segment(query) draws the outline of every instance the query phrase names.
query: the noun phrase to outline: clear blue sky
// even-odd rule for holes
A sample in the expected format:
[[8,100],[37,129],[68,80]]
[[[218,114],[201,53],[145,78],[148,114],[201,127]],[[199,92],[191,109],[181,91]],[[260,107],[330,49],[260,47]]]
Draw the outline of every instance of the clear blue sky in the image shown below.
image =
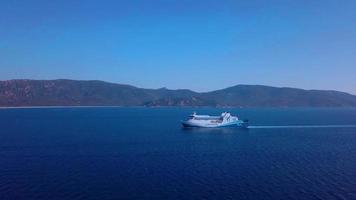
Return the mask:
[[154,88],[164,87],[173,88],[187,88],[199,91],[208,91],[238,84],[262,84],[276,86],[285,86],[309,89],[334,89],[356,94],[356,1],[300,0],[261,1],[243,0],[222,1],[164,0],[158,1],[150,0],[144,1],[130,0],[124,1],[44,0],[40,1],[32,0],[0,0],[0,80],[25,78],[30,79],[53,79],[62,78],[88,80],[92,79],[131,84],[139,87]]

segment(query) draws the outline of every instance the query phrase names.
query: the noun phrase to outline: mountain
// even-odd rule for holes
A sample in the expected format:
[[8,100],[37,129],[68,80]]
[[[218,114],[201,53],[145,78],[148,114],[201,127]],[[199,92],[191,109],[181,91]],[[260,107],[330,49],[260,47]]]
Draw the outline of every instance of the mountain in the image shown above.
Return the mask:
[[298,106],[300,107],[304,106],[309,107],[337,107],[356,106],[356,96],[347,93],[335,91],[315,90],[307,90],[292,88],[281,88],[257,85],[238,85],[236,86],[202,94],[203,98],[208,99],[216,103],[217,106],[242,106],[277,107],[294,107]]
[[210,92],[199,93],[189,90],[170,90],[165,88],[155,89],[148,89],[140,88],[128,85],[111,83],[100,81],[81,81],[60,79],[58,80],[18,80],[0,81],[0,106],[4,107],[15,106],[220,106],[243,107],[295,107],[299,106],[314,107],[352,107],[356,106],[356,96],[347,93],[335,91],[311,90],[305,90],[293,88],[281,88],[258,85],[239,85],[223,89]]
[[0,106],[105,106],[140,106],[153,101],[170,98],[188,98],[199,94],[189,90],[145,89],[134,87],[129,85],[109,83],[101,81],[80,81],[60,79],[61,80],[18,80],[0,81]]

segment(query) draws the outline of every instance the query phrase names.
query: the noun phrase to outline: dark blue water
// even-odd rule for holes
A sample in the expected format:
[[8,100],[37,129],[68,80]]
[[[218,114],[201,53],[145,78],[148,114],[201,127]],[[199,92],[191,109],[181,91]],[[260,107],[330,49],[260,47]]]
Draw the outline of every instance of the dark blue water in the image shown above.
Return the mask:
[[206,114],[219,114],[222,109],[172,108],[53,108],[49,109],[0,109],[0,199],[230,199],[356,199],[356,109],[229,109],[233,113],[249,119],[253,128],[247,130],[234,128],[212,129],[181,129],[180,121],[194,111]]

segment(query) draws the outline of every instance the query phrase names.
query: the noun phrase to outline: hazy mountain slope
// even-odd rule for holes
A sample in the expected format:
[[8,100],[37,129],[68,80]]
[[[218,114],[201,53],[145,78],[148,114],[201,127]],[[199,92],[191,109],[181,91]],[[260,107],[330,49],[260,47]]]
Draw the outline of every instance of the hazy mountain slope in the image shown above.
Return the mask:
[[20,80],[0,81],[0,106],[88,106],[92,105],[123,106],[228,106],[245,107],[254,106],[259,107],[274,106],[278,107],[309,106],[313,107],[322,106],[356,106],[356,96],[341,92],[334,91],[306,90],[291,88],[280,88],[256,85],[239,85],[220,90],[203,93],[199,93],[188,90],[150,89],[139,88],[128,85],[109,83],[101,81],[86,81],[62,80]]
[[224,89],[206,93],[203,93],[202,96],[204,99],[208,99],[215,102],[217,106],[279,106],[277,107],[286,106],[313,106],[311,107],[320,106],[356,106],[356,96],[351,95],[343,92],[333,91],[309,90],[305,90],[293,88],[281,88],[257,85],[238,85]]
[[83,81],[61,80],[46,81],[28,80],[11,80],[11,81],[0,82],[0,104],[10,106],[25,106],[32,105],[30,106],[49,105],[135,105],[141,103],[140,100],[149,100],[149,95],[137,88],[126,85],[114,84],[98,81]]

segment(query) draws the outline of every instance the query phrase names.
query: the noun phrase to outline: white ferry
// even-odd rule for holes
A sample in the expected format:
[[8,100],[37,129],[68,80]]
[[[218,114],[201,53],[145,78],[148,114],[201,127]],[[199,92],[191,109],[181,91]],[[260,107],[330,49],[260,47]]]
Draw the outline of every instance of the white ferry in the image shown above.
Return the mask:
[[203,127],[208,128],[221,127],[234,126],[247,128],[248,126],[248,120],[239,120],[239,118],[235,116],[233,116],[228,112],[224,112],[219,116],[201,115],[197,115],[195,112],[191,115],[190,115],[189,119],[185,121],[182,121],[182,125],[185,127]]

